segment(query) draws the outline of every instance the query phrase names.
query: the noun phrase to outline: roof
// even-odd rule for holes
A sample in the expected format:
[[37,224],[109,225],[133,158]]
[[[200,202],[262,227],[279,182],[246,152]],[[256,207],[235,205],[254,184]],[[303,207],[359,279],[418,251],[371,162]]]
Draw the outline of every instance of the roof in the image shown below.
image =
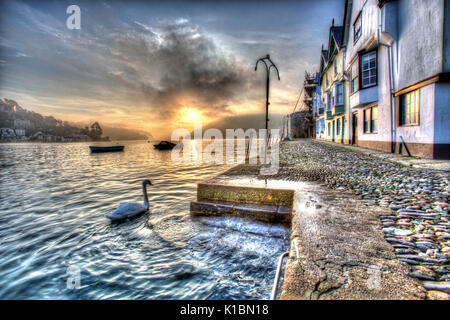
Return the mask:
[[328,61],[328,50],[322,50],[322,58],[324,59],[325,63]]
[[330,29],[330,37],[333,36],[338,47],[341,48],[342,44],[343,36],[343,27],[341,26],[332,26]]

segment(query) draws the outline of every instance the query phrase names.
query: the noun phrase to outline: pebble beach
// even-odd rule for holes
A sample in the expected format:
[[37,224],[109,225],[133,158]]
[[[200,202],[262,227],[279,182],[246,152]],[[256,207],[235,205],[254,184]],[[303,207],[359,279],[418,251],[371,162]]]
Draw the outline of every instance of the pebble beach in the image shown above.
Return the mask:
[[398,259],[410,266],[410,276],[419,279],[427,291],[427,299],[450,300],[450,217],[449,210],[450,182],[450,172],[412,168],[347,150],[333,145],[328,145],[312,140],[300,140],[280,144],[280,171],[272,178],[279,179],[301,181],[315,181],[320,182],[335,190],[351,191],[358,198],[368,206],[378,206],[387,208],[387,214],[380,217],[386,239],[393,247]]

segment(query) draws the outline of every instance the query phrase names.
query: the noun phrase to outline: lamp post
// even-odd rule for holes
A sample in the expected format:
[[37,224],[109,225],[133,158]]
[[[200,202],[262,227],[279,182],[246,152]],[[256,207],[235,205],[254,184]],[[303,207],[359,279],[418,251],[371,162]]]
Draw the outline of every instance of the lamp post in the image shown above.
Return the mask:
[[273,66],[275,70],[276,70],[278,78],[279,81],[280,79],[279,72],[277,67],[276,66],[272,61],[268,53],[266,56],[257,60],[255,67],[255,71],[257,71],[257,67],[259,62],[261,61],[265,65],[266,69],[266,111],[265,126],[267,137],[265,144],[266,148],[265,149],[265,162],[266,164],[267,150],[267,141],[269,137],[268,130],[268,123],[269,119],[268,118],[269,98],[270,75],[270,71]]
[[255,71],[257,71],[257,67],[259,62],[263,62],[266,68],[266,115],[265,126],[266,132],[268,129],[268,123],[269,119],[268,118],[269,98],[269,94],[270,76],[270,70],[273,66],[277,72],[278,80],[280,80],[279,72],[277,67],[276,66],[272,61],[270,58],[269,54],[267,54],[266,57],[261,58],[257,60],[255,67]]

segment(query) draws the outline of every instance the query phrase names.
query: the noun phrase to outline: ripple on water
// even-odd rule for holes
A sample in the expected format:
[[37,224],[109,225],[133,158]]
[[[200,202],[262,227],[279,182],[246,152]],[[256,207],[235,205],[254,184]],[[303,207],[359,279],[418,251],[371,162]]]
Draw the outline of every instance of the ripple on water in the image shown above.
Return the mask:
[[[232,218],[196,219],[189,216],[189,202],[196,197],[196,183],[225,170],[226,166],[204,164],[200,165],[176,164],[170,162],[170,152],[159,152],[146,142],[127,142],[124,153],[90,154],[87,143],[59,144],[0,144],[0,167],[3,174],[0,189],[0,267],[2,274],[0,281],[0,298],[5,299],[260,299],[269,297],[277,258],[288,246],[289,233],[283,226],[273,226]],[[123,201],[141,201],[141,179],[150,178],[154,184],[149,189],[151,211],[135,219],[118,224],[111,222],[105,217]],[[67,289],[68,266],[77,266],[80,271],[80,289]]]

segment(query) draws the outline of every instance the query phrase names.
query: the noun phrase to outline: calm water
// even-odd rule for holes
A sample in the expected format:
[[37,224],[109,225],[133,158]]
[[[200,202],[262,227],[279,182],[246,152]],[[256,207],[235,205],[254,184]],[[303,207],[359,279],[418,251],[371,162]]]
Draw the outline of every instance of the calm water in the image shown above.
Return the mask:
[[[90,154],[87,143],[56,144],[0,144],[0,299],[265,299],[269,297],[278,255],[288,249],[288,232],[280,227],[280,237],[268,237],[262,224],[230,218],[194,218],[189,215],[189,204],[196,196],[196,183],[225,170],[226,166],[175,164],[170,161],[171,152],[154,151],[152,144],[144,142],[127,142],[124,153]],[[123,201],[142,201],[141,179],[150,178],[155,185],[149,188],[151,211],[135,219],[118,224],[111,222],[105,217]],[[80,270],[80,288],[69,289],[67,285],[69,265],[74,270]]]

